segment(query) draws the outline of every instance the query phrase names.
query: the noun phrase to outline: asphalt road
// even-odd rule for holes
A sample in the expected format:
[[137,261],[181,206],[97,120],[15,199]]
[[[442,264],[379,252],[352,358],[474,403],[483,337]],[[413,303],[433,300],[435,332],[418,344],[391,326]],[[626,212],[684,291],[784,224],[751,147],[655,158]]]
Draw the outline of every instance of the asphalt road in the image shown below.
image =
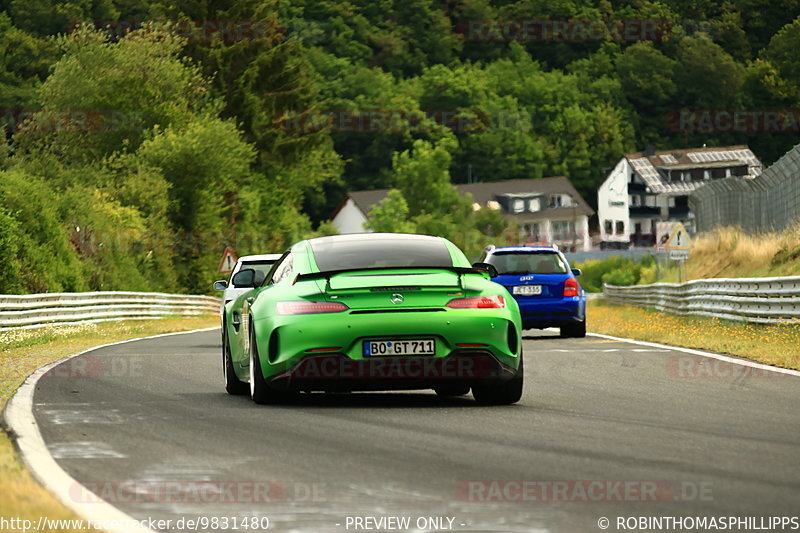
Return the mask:
[[[617,531],[617,517],[661,517],[797,515],[800,508],[800,378],[754,372],[673,351],[593,338],[563,340],[548,332],[532,333],[525,339],[526,385],[523,400],[515,406],[479,407],[468,397],[442,400],[431,392],[304,395],[295,405],[257,407],[248,398],[227,396],[222,389],[218,330],[135,342],[99,350],[56,367],[40,381],[34,397],[35,415],[50,450],[67,472],[134,517],[173,520],[167,529],[183,529],[176,520],[205,516],[237,521],[269,518],[269,531],[315,532],[443,530],[509,532],[534,531],[597,532],[600,517],[610,518],[609,531]],[[408,517],[409,523],[359,521],[365,518]],[[222,522],[198,526],[199,530],[223,529]],[[74,498],[91,499],[76,486]],[[441,524],[427,520],[431,517],[445,517]]]

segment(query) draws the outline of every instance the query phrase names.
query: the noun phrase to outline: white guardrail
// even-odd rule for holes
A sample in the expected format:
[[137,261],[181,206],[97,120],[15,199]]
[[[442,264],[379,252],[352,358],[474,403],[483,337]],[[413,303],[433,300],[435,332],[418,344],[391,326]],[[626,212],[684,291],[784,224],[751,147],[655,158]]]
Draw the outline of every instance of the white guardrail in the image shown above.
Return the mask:
[[83,293],[62,293],[19,295],[0,295],[0,331],[55,325],[129,319],[155,319],[173,315],[194,316],[219,313],[220,300],[214,297],[157,293],[129,292],[85,292]]
[[757,323],[800,323],[800,276],[787,277],[759,278],[727,278],[695,280],[680,284],[666,283],[624,287],[604,285],[604,297],[607,301],[653,308],[663,311],[685,315],[699,315],[724,319]]

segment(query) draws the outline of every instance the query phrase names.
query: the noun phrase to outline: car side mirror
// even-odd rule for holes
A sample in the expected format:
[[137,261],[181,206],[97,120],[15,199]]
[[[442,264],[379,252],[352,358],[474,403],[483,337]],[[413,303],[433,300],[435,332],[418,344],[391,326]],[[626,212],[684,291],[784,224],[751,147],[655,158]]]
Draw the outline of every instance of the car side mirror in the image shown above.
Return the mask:
[[488,273],[491,278],[498,277],[498,272],[495,266],[488,263],[478,262],[472,265],[473,268],[482,272]]
[[255,281],[256,275],[256,271],[252,269],[243,269],[233,276],[232,280],[232,284],[236,287],[249,287],[251,288],[256,286]]
[[582,275],[582,270],[578,268],[571,269],[573,275],[577,277]]
[[219,280],[221,281],[215,281],[213,285],[213,289],[217,291],[223,291],[227,289],[228,285],[227,281],[223,280]]

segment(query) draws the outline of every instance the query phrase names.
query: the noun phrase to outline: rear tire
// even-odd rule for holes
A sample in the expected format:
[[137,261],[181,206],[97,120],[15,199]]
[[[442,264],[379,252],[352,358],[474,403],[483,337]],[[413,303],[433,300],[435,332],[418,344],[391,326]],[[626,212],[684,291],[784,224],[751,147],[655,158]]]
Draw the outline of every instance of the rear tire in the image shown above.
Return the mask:
[[520,361],[517,373],[514,377],[507,381],[490,384],[477,384],[472,387],[472,392],[475,399],[479,403],[485,405],[507,405],[515,403],[521,399],[523,391],[524,372],[522,356],[520,354]]
[[281,403],[287,401],[292,398],[292,394],[288,392],[275,390],[264,378],[257,346],[254,330],[251,322],[250,333],[250,394],[251,398],[255,403],[260,405]]
[[583,321],[567,325],[561,326],[560,331],[560,336],[564,338],[582,338],[586,336],[586,324],[585,320]]
[[248,385],[240,380],[234,371],[227,333],[223,331],[222,344],[222,353],[223,373],[226,392],[231,395],[243,395],[248,393]]
[[470,387],[467,385],[445,385],[443,386],[435,387],[434,390],[438,396],[449,397],[466,396],[470,391]]

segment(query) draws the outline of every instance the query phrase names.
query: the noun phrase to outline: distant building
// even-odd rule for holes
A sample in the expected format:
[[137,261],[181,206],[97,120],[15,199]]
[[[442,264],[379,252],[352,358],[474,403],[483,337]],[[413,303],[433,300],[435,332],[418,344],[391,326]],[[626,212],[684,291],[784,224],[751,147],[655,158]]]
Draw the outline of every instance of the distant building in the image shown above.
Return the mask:
[[[589,250],[591,246],[588,228],[588,218],[595,213],[564,176],[538,179],[520,179],[495,182],[455,185],[462,194],[472,193],[476,209],[493,209],[501,211],[504,216],[515,221],[524,233],[523,239],[529,242],[553,244],[569,249],[575,244],[576,250]],[[370,210],[388,195],[389,189],[358,191],[348,193],[331,217],[332,222],[340,233],[359,233],[367,231],[364,227]]]
[[630,246],[654,246],[662,240],[674,223],[681,222],[689,231],[693,231],[694,216],[689,209],[688,197],[695,189],[711,181],[731,176],[752,178],[761,173],[762,164],[750,149],[744,145],[723,147],[711,147],[658,151],[650,150],[624,155],[610,172],[598,191],[598,213],[601,244],[602,248],[626,248]]

